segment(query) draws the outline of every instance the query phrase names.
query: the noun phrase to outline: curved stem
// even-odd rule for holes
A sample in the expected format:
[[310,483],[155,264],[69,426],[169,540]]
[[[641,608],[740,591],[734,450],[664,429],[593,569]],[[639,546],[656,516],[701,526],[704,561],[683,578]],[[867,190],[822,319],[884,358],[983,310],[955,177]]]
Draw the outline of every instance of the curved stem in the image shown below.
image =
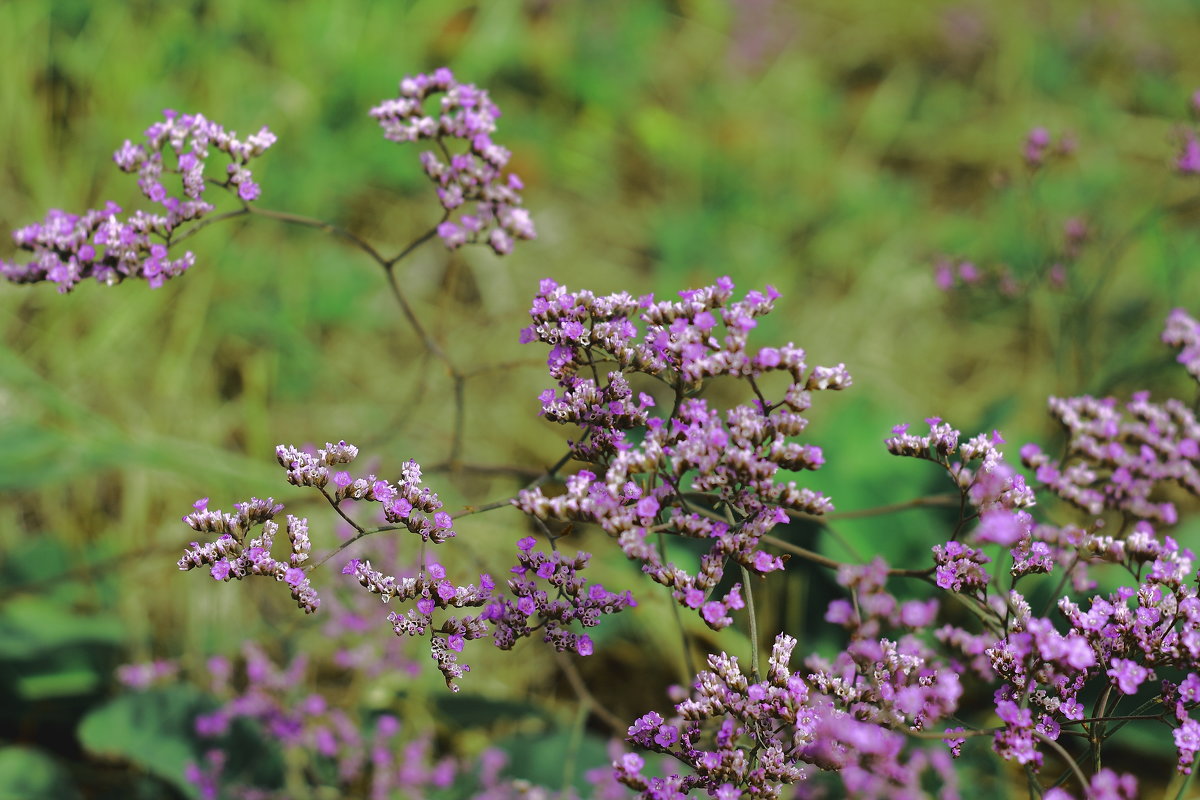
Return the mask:
[[[850,565],[827,557],[816,552],[770,535],[762,535],[760,540],[822,566],[832,569],[837,569]],[[934,572],[934,567],[922,569],[902,569],[890,568],[887,573],[890,576],[919,578],[926,579]]]
[[328,494],[324,487],[318,487],[320,492],[339,515],[361,535],[365,534],[365,530],[344,512],[340,506],[340,502]]
[[629,733],[628,725],[620,720],[616,715],[596,700],[588,689],[577,668],[566,653],[555,653],[558,663],[576,695],[585,706],[611,729],[615,735],[623,738]]
[[449,218],[450,214],[446,211],[439,223],[414,240],[408,245],[391,258],[381,262],[384,267],[390,272],[396,263],[397,263],[407,256],[421,245],[433,238],[437,233],[438,227]]
[[791,511],[787,512],[790,517],[809,521],[840,520],[856,519],[884,515],[912,509],[928,507],[947,507],[959,505],[961,498],[957,495],[938,495],[918,497],[911,500],[875,507],[818,515],[806,514],[802,512]]
[[742,575],[749,621],[749,628],[751,644],[751,669],[753,678],[756,683],[760,680],[759,655],[759,645],[756,615],[752,588],[750,584],[751,577],[748,569],[743,565],[739,565]]
[[382,255],[371,245],[360,237],[346,229],[325,221],[296,214],[253,206],[245,206],[245,213],[261,216],[290,224],[311,228],[333,235],[346,241],[366,253],[374,260],[382,265],[386,263]]
[[[415,239],[391,258],[386,258],[371,244],[349,230],[325,221],[292,213],[246,205],[242,209],[202,220],[175,240],[180,241],[189,237],[210,224],[235,217],[251,214],[325,232],[344,240],[365,253],[383,268],[391,291],[407,322],[421,340],[426,350],[444,363],[451,379],[454,402],[453,432],[448,461],[453,468],[460,456],[465,427],[465,409],[464,376],[441,345],[428,332],[419,320],[407,298],[400,288],[395,275],[395,265],[423,244],[436,236],[438,225],[434,226]],[[439,224],[448,218],[450,212],[445,212]]]
[[189,238],[210,225],[225,221],[234,218],[247,215],[251,213],[251,207],[247,206],[240,209],[204,218],[200,220],[183,232],[176,236],[172,236],[171,240],[171,244],[176,244]]
[[1091,725],[1090,732],[1090,739],[1093,765],[1093,769],[1097,772],[1101,769],[1102,761],[1101,746],[1104,738],[1105,718],[1105,712],[1107,708],[1107,702],[1113,688],[1111,682],[1105,688],[1097,700],[1093,710],[1092,718],[1099,720]]
[[1065,748],[1056,741],[1043,734],[1035,729],[1031,730],[1032,735],[1056,751],[1062,757],[1074,774],[1080,785],[1081,791],[1087,792],[1089,784],[1086,776],[1081,769],[1076,761]]

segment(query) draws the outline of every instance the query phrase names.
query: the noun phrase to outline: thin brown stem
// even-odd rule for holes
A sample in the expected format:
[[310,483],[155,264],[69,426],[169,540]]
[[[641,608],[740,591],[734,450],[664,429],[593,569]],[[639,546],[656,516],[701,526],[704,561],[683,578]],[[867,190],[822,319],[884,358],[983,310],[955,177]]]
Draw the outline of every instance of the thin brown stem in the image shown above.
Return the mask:
[[935,495],[926,497],[918,497],[911,500],[876,507],[839,512],[834,512],[822,515],[809,515],[798,512],[788,512],[790,516],[806,519],[821,520],[846,520],[879,516],[918,508],[931,507],[951,507],[959,504],[960,500],[959,495]]
[[200,220],[183,232],[176,236],[172,236],[170,240],[170,244],[175,244],[185,240],[195,235],[201,230],[211,225],[241,216],[245,216],[251,213],[251,207],[244,207],[239,209],[204,218]]
[[588,689],[577,668],[566,653],[555,653],[560,667],[578,698],[594,714],[610,728],[615,735],[623,738],[629,733],[628,725],[621,720],[612,712],[600,703]]
[[[255,206],[247,206],[243,212],[325,232],[344,240],[366,253],[378,263],[386,267],[386,262],[383,256],[371,245],[360,237],[346,229],[325,221],[291,213],[262,208]],[[236,215],[231,212],[230,216]]]
[[434,237],[440,224],[449,218],[450,214],[448,210],[443,216],[439,223],[411,242],[404,248],[391,258],[381,262],[385,269],[390,272],[396,263],[400,261],[420,246]]
[[749,624],[749,629],[751,652],[751,669],[753,680],[757,682],[761,680],[759,662],[759,644],[755,606],[749,570],[743,565],[739,565],[742,574]]
[[1035,729],[1030,731],[1032,735],[1056,751],[1072,771],[1080,785],[1080,789],[1085,792],[1088,790],[1089,783],[1085,775],[1075,759],[1070,754],[1061,744]]
[[327,493],[324,487],[318,487],[320,492],[339,515],[360,534],[365,533],[364,529],[344,512],[340,506],[340,501],[335,499]]
[[[764,535],[759,539],[782,550],[799,556],[814,563],[832,569],[837,569],[850,565],[827,557],[816,552],[770,535]],[[934,567],[922,569],[903,569],[891,568],[886,572],[889,576],[918,578],[926,579],[934,572]]]

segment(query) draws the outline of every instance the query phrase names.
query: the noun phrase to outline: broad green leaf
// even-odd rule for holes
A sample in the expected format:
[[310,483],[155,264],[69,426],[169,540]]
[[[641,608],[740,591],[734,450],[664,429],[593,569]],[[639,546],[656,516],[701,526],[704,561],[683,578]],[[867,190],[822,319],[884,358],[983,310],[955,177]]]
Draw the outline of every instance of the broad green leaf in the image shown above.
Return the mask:
[[39,750],[18,746],[0,747],[0,800],[75,800],[81,796],[72,784],[68,772],[52,758]]
[[210,704],[199,690],[183,684],[169,687],[121,696],[90,712],[79,725],[77,735],[85,750],[97,757],[129,762],[175,785],[189,797],[199,798],[197,790],[183,778],[188,763],[200,761],[199,748],[194,738],[194,718],[208,709]]

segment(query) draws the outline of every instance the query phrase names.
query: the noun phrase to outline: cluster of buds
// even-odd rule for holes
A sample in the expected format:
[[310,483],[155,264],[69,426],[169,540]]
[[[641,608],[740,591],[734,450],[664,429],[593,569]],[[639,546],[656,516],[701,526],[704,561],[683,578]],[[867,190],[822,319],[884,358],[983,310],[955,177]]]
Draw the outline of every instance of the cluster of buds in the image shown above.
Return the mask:
[[[421,153],[422,166],[434,186],[447,217],[436,230],[445,245],[452,250],[469,243],[487,243],[497,255],[511,253],[515,240],[536,238],[536,231],[528,211],[521,207],[522,182],[517,175],[502,173],[512,154],[491,140],[500,111],[484,89],[458,82],[447,67],[405,78],[399,84],[399,97],[384,101],[369,112],[383,127],[385,138],[398,142],[434,141],[438,149]],[[465,151],[451,154],[450,148],[456,140],[464,143]],[[427,109],[427,100],[440,95],[437,109]],[[460,213],[472,203],[472,213]],[[456,220],[448,219],[455,212],[460,212]]]
[[[197,532],[220,534],[216,540],[205,543],[193,542],[178,562],[179,569],[185,571],[207,565],[213,579],[219,581],[240,580],[252,575],[269,576],[290,586],[293,599],[307,613],[315,613],[320,603],[303,566],[309,556],[310,544],[306,519],[288,515],[286,529],[291,551],[287,561],[276,560],[270,553],[280,526],[273,519],[284,508],[271,498],[263,499],[253,498],[247,502],[235,504],[233,514],[207,509],[208,499],[204,498],[194,503],[194,511],[183,517],[183,522]],[[248,533],[257,525],[261,525],[260,535],[247,540]]]
[[[337,465],[350,463],[358,456],[358,448],[342,441],[336,444],[327,443],[325,447],[312,451],[281,444],[276,449],[277,462],[286,470],[288,483],[297,486],[319,488],[336,505],[348,500],[380,503],[385,519],[390,523],[402,525],[425,541],[439,544],[455,535],[451,515],[441,510],[443,506],[437,494],[423,485],[421,467],[416,461],[410,460],[401,468],[401,477],[395,485],[372,474],[355,479],[348,471],[330,469]],[[332,482],[333,492],[326,490]]]
[[462,652],[465,642],[482,638],[489,634],[484,615],[445,616],[439,626],[434,627],[433,616],[435,610],[479,607],[488,603],[495,587],[494,581],[487,574],[481,575],[479,585],[459,586],[447,579],[445,568],[436,562],[430,564],[415,576],[399,578],[387,576],[372,568],[370,562],[353,559],[342,570],[343,574],[354,576],[361,585],[373,594],[378,594],[383,603],[415,601],[413,607],[404,612],[394,611],[387,616],[396,635],[417,637],[430,636],[430,653],[451,691],[460,691],[455,680],[470,670],[469,665],[457,663],[458,654]]
[[[194,265],[194,256],[190,251],[171,259],[168,249],[174,234],[185,223],[194,222],[214,209],[202,196],[209,180],[236,191],[242,202],[252,201],[261,193],[247,165],[275,142],[275,136],[265,127],[244,141],[201,115],[180,115],[167,109],[164,121],[152,125],[139,145],[127,140],[113,158],[123,172],[137,172],[142,194],[161,209],[155,213],[139,210],[121,219],[121,208],[114,203],[78,215],[52,209],[43,221],[13,231],[17,247],[34,255],[26,264],[0,260],[0,275],[15,283],[53,282],[62,294],[90,276],[111,286],[128,278],[142,278],[154,289]],[[210,147],[225,153],[231,158],[223,182],[205,177],[205,169]],[[168,172],[180,176],[180,192],[172,195],[162,181]]]
[[1022,461],[1050,491],[1094,516],[1108,510],[1120,511],[1132,518],[1159,524],[1174,524],[1178,516],[1173,502],[1156,500],[1164,483],[1175,483],[1193,494],[1200,494],[1200,424],[1193,410],[1174,397],[1159,403],[1152,402],[1148,392],[1137,392],[1121,410],[1115,398],[1098,399],[1088,396],[1049,399],[1050,412],[1063,424],[1068,436],[1065,456],[1057,462],[1032,443],[1021,449]]
[[[587,564],[591,554],[581,552],[570,558],[555,550],[551,555],[532,551],[537,541],[530,536],[518,541],[518,563],[512,570],[514,577],[509,579],[508,585],[514,599],[497,599],[481,615],[495,626],[494,641],[499,649],[510,650],[518,639],[529,636],[535,630],[529,626],[529,617],[536,615],[540,621],[537,627],[543,631],[543,639],[561,652],[571,650],[582,656],[592,655],[594,642],[587,635],[571,632],[566,626],[576,621],[585,628],[598,626],[601,615],[617,613],[636,604],[630,593],[611,593],[599,584],[588,585],[578,574]],[[550,592],[538,588],[537,580],[543,581],[556,590],[553,599]]]
[[[808,424],[803,415],[814,391],[843,389],[852,382],[844,366],[808,368],[803,350],[792,344],[749,351],[748,336],[780,295],[770,287],[735,301],[732,281],[724,277],[714,285],[680,293],[680,300],[655,302],[652,297],[635,298],[625,293],[599,297],[587,291],[571,292],[551,280],[543,280],[530,312],[534,323],[522,332],[521,341],[550,344],[549,372],[563,391],[548,390],[541,395],[542,414],[557,422],[579,424],[584,434],[571,445],[575,457],[605,466],[603,475],[584,469],[566,481],[566,493],[548,498],[538,487],[521,493],[514,504],[537,518],[595,522],[618,541],[628,557],[643,562],[646,575],[671,589],[677,602],[695,611],[716,630],[733,623],[729,611],[744,607],[739,584],[719,600],[711,597],[731,560],[760,575],[784,568],[782,559],[759,548],[760,538],[788,519],[786,510],[819,515],[833,507],[826,497],[790,482],[775,482],[778,471],[818,469],[824,461],[820,448],[792,441]],[[684,397],[716,375],[746,380],[758,399],[722,413],[702,399]],[[711,541],[696,576],[668,562],[650,537],[652,531]],[[676,401],[668,419],[649,415],[655,401],[643,393],[635,403],[627,375],[649,374],[676,388]],[[768,403],[756,382],[760,375],[782,371],[791,380],[778,401]],[[605,382],[576,374],[597,361],[616,362]],[[727,520],[695,510],[705,504],[729,511]]]

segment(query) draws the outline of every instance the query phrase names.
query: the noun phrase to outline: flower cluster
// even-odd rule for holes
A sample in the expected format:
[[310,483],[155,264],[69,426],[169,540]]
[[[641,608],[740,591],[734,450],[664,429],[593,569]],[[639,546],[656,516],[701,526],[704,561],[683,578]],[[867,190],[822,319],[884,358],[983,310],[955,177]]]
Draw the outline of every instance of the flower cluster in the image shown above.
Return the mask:
[[1026,137],[1023,152],[1023,156],[1026,163],[1030,168],[1035,170],[1043,166],[1047,159],[1052,156],[1068,156],[1074,152],[1076,145],[1074,138],[1069,135],[1060,136],[1057,146],[1052,146],[1052,138],[1050,133],[1046,128],[1038,126],[1030,130]]
[[[550,555],[533,549],[537,541],[530,536],[518,541],[518,563],[512,570],[515,576],[507,582],[514,599],[499,599],[490,604],[481,617],[495,625],[494,644],[501,649],[510,650],[518,639],[529,636],[535,630],[529,626],[529,618],[535,614],[541,621],[537,627],[544,631],[543,639],[561,652],[571,650],[582,656],[592,655],[594,642],[585,634],[576,634],[567,629],[569,622],[578,621],[584,628],[597,626],[602,615],[615,613],[637,604],[628,591],[620,594],[609,592],[600,584],[589,584],[577,575],[587,564],[591,554],[581,552],[572,558],[556,550]],[[539,588],[535,578],[557,589],[553,600],[548,591]]]
[[[368,725],[338,707],[324,695],[304,689],[313,678],[306,656],[297,656],[283,669],[256,645],[248,643],[243,646],[243,668],[236,677],[233,662],[220,656],[208,660],[206,688],[221,703],[215,711],[198,716],[195,722],[196,733],[208,744],[202,762],[189,764],[184,775],[203,800],[284,800],[293,796],[298,782],[317,795],[350,796],[381,800],[397,797],[426,797],[448,792],[475,800],[512,800],[560,796],[548,790],[503,776],[508,757],[503,751],[490,748],[471,760],[435,754],[432,734],[405,739],[403,725],[392,713],[379,714]],[[255,770],[242,753],[233,749],[226,735],[239,720],[251,721],[267,746],[282,749],[285,761],[299,773],[286,787],[260,783],[271,771]],[[596,798],[626,797],[607,770],[588,775],[597,789]],[[128,675],[162,670],[157,661],[155,665],[126,665]],[[179,665],[170,663],[173,674]]]
[[[286,471],[288,482],[294,486],[319,488],[336,505],[346,500],[353,500],[380,503],[385,519],[390,523],[403,525],[423,540],[439,544],[455,535],[451,515],[441,510],[442,504],[436,493],[423,486],[421,466],[412,459],[402,467],[400,480],[395,485],[372,474],[355,479],[345,470],[331,471],[331,467],[352,462],[358,456],[358,448],[342,441],[336,444],[327,443],[325,447],[312,451],[281,444],[276,449],[276,459]],[[332,494],[325,489],[332,481],[334,488]]]
[[893,436],[884,441],[891,454],[924,459],[940,465],[955,483],[962,496],[962,508],[975,511],[970,518],[964,516],[950,541],[933,546],[936,585],[940,588],[960,592],[985,594],[991,577],[985,565],[991,560],[982,550],[957,539],[969,518],[979,522],[968,534],[976,542],[1011,547],[1016,564],[1013,569],[1014,576],[1049,571],[1052,549],[1036,536],[1033,518],[1027,509],[1036,504],[1035,495],[1023,477],[1007,464],[998,445],[1005,443],[997,430],[990,435],[981,434],[961,443],[961,432],[936,416],[926,419],[931,431],[923,437],[908,433],[908,424],[893,427]]
[[[228,132],[220,125],[200,115],[178,115],[174,110],[166,110],[164,121],[153,124],[145,133],[144,144],[134,144],[128,140],[114,155],[114,160],[122,171],[139,173],[138,184],[146,198],[163,205],[166,210],[173,212],[180,201],[171,202],[161,180],[163,172],[173,172],[181,176],[184,195],[202,213],[212,208],[201,201],[206,182],[204,171],[210,147],[226,154],[230,160],[222,186],[235,188],[240,199],[246,202],[256,199],[261,191],[247,166],[252,159],[262,155],[277,139],[265,126],[242,142],[234,132]],[[169,167],[163,153],[168,151],[175,166]]]
[[[922,660],[896,651],[874,653],[887,665],[872,697],[866,696],[872,690],[820,669],[806,679],[788,668],[796,639],[781,634],[775,640],[766,677],[756,681],[744,674],[736,658],[724,654],[708,656],[708,669],[697,675],[692,696],[675,705],[676,717],[669,720],[652,711],[630,726],[627,740],[649,751],[668,754],[689,767],[690,774],[654,778],[643,775],[644,760],[632,753],[613,763],[617,778],[647,800],[676,800],[697,787],[718,798],[780,798],[784,786],[806,780],[815,768],[839,771],[848,792],[854,796],[881,796],[919,790],[922,770],[931,763],[953,785],[953,775],[946,753],[900,760],[905,736],[891,730],[878,715],[878,693],[886,692],[888,670],[913,673],[912,690],[918,690]],[[895,706],[913,706],[909,712],[896,712],[902,723],[923,705],[901,695]]]
[[[549,372],[562,389],[541,394],[542,413],[556,422],[579,424],[584,434],[570,446],[575,457],[605,466],[604,475],[583,469],[566,481],[566,494],[547,498],[539,487],[521,493],[514,504],[534,517],[592,521],[616,538],[629,558],[642,561],[645,574],[671,589],[677,602],[697,611],[709,626],[717,630],[732,623],[729,611],[743,607],[740,584],[732,586],[721,600],[710,599],[730,559],[760,575],[784,568],[782,559],[758,548],[761,537],[787,518],[786,510],[819,515],[833,506],[817,492],[774,480],[779,470],[817,469],[824,461],[820,448],[790,441],[804,430],[812,391],[846,388],[852,382],[844,366],[807,368],[804,351],[792,344],[749,351],[748,336],[779,295],[771,288],[734,301],[732,281],[725,277],[714,285],[680,293],[680,300],[659,302],[622,293],[599,297],[587,291],[572,292],[550,280],[543,281],[531,309],[533,324],[522,332],[521,341],[550,344]],[[722,413],[700,398],[688,397],[707,379],[723,374],[747,381],[758,399]],[[653,531],[713,541],[695,576],[667,561],[650,536]],[[676,389],[674,405],[669,418],[649,416],[654,400],[643,392],[635,403],[627,374],[650,374]],[[780,400],[768,404],[756,381],[769,372],[782,372],[791,379]],[[602,360],[617,364],[604,383],[590,366]],[[714,512],[721,507],[729,513],[725,519]]]
[[1180,350],[1177,360],[1195,380],[1200,381],[1200,324],[1183,309],[1175,308],[1168,316],[1162,336],[1163,342]]
[[[275,137],[266,127],[244,140],[201,115],[180,115],[167,109],[164,120],[146,130],[144,143],[135,144],[128,140],[113,156],[121,171],[138,173],[141,192],[161,209],[155,213],[140,210],[120,219],[122,209],[114,203],[78,215],[52,209],[43,221],[16,230],[13,235],[18,248],[34,254],[26,264],[0,260],[0,275],[15,283],[54,282],[64,294],[87,277],[112,285],[129,278],[142,278],[154,289],[194,265],[194,256],[190,251],[171,259],[169,249],[174,233],[184,224],[198,220],[214,208],[202,198],[208,180],[235,190],[243,202],[252,201],[261,193],[247,165],[275,142]],[[205,168],[210,148],[226,153],[230,159],[223,182],[205,177]],[[171,194],[163,182],[163,175],[175,173],[181,178],[180,194]]]
[[1149,392],[1137,392],[1121,409],[1115,398],[1098,399],[1088,396],[1049,399],[1050,410],[1067,431],[1066,455],[1056,462],[1035,444],[1028,444],[1020,451],[1025,466],[1036,471],[1037,480],[1058,496],[1094,516],[1113,509],[1134,518],[1161,524],[1173,524],[1178,517],[1174,503],[1156,500],[1164,483],[1174,483],[1194,494],[1200,494],[1200,424],[1193,410],[1174,397],[1159,403],[1151,402]]
[[[387,139],[401,143],[432,140],[438,148],[421,153],[421,161],[428,178],[434,183],[446,217],[436,231],[451,251],[465,244],[485,242],[499,255],[510,253],[516,239],[535,239],[536,232],[528,211],[521,207],[522,181],[514,174],[502,174],[512,154],[492,141],[500,111],[483,89],[457,81],[449,69],[442,67],[432,73],[406,77],[399,84],[399,97],[386,100],[369,111],[379,122]],[[461,213],[454,222],[448,216],[474,202],[473,214]],[[448,149],[456,139],[464,143],[465,151],[452,154]],[[428,99],[440,96],[437,110],[426,110]]]
[[458,654],[462,652],[465,642],[482,638],[489,634],[483,615],[446,616],[436,628],[433,622],[433,612],[438,609],[481,607],[487,604],[495,587],[494,581],[487,574],[481,575],[479,585],[459,586],[447,579],[445,568],[436,562],[430,564],[415,576],[398,578],[385,575],[371,567],[370,562],[352,558],[342,570],[342,574],[351,575],[372,594],[378,594],[383,603],[416,601],[413,607],[404,612],[394,611],[387,616],[397,636],[430,637],[430,652],[451,691],[460,690],[454,681],[470,670],[468,665],[458,663]]
[[[269,576],[290,586],[292,596],[306,613],[316,612],[320,601],[303,568],[311,547],[306,519],[288,515],[286,529],[291,551],[287,561],[276,560],[270,553],[280,526],[273,519],[284,508],[271,498],[252,500],[234,505],[235,513],[207,509],[208,499],[204,498],[194,503],[194,510],[183,517],[183,522],[197,532],[221,534],[216,540],[202,544],[193,541],[177,564],[184,571],[208,565],[212,578],[217,581],[240,580],[251,575]],[[261,535],[247,540],[251,529],[261,524]]]

